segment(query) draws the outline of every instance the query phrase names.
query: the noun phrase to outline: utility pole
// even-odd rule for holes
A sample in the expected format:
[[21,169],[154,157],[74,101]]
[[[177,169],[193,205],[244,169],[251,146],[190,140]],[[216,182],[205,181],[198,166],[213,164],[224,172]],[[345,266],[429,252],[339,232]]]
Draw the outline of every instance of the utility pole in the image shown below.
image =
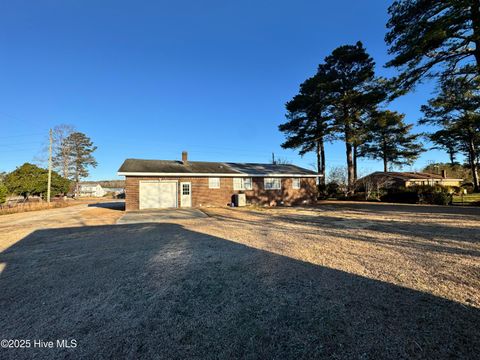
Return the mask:
[[272,153],[272,164],[275,165],[276,164],[275,160],[275,156],[273,152]]
[[52,162],[52,145],[53,141],[52,130],[51,128],[49,131],[49,154],[48,173],[47,193],[47,202],[50,203],[51,195],[51,182]]

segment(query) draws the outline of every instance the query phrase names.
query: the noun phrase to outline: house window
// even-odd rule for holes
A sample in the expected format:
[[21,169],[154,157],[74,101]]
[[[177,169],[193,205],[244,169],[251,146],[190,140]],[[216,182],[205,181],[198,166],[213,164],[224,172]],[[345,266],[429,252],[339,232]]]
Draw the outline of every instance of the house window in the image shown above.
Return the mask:
[[220,187],[220,178],[216,178],[210,177],[209,180],[209,188],[212,189],[219,189]]
[[243,179],[244,181],[244,186],[245,190],[251,190],[253,189],[252,178],[245,178]]
[[301,187],[301,183],[299,178],[293,178],[292,181],[292,188],[295,189],[300,189]]
[[234,178],[233,181],[233,189],[236,190],[252,190],[252,178]]
[[280,190],[281,188],[281,179],[279,178],[265,178],[264,181],[264,186],[265,190]]

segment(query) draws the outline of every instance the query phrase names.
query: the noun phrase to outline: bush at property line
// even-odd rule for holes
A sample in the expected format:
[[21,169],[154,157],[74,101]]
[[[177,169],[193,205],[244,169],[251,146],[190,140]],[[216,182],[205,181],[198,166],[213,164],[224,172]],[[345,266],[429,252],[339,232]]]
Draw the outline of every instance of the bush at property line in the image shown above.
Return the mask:
[[448,193],[442,192],[435,192],[431,193],[426,195],[428,196],[425,197],[423,202],[425,203],[439,205],[448,205],[452,203],[452,195]]
[[7,198],[8,189],[7,188],[4,184],[0,183],[0,204],[6,203],[5,202]]
[[471,194],[474,193],[474,188],[473,183],[469,182],[467,183],[465,183],[461,185],[461,189],[463,190],[463,189],[467,190],[467,194]]
[[413,204],[417,203],[441,205],[446,205],[451,204],[453,196],[458,190],[453,187],[446,187],[438,185],[432,186],[425,185],[423,186],[416,186],[405,188],[393,189],[387,190],[386,194],[381,197],[381,201],[386,202],[408,203]]
[[71,203],[63,201],[55,201],[50,203],[44,202],[29,202],[17,204],[12,206],[2,205],[0,207],[0,216],[5,215],[17,213],[34,211],[66,207],[72,205]]
[[328,183],[325,185],[324,196],[328,198],[345,199],[347,195],[348,191],[347,186],[344,184],[340,184],[336,181],[332,181]]
[[381,195],[380,200],[383,202],[402,203],[415,204],[419,202],[419,194],[415,190],[404,188],[398,189],[392,189],[388,190],[385,194]]

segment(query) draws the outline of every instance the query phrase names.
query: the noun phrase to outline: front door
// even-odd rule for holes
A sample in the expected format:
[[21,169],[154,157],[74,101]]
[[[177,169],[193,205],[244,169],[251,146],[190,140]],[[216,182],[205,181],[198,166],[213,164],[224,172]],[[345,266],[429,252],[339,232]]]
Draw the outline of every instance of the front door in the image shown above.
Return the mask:
[[191,202],[191,183],[189,182],[183,182],[180,184],[181,198],[181,207],[191,207],[192,203]]

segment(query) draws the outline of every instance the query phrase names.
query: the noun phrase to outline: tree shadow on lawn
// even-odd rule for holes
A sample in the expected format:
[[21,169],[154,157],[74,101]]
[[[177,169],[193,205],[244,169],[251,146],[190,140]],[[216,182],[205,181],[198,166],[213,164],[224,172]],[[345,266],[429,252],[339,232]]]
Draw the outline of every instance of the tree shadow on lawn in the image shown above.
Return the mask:
[[480,219],[480,207],[475,207],[471,206],[467,207],[451,206],[426,205],[404,204],[395,204],[375,202],[361,202],[357,203],[348,201],[344,203],[338,201],[334,203],[324,202],[326,203],[319,202],[318,205],[310,207],[312,209],[332,208],[344,210],[358,210],[363,212],[374,213],[379,215],[392,214],[397,214],[403,212],[412,214],[427,215],[435,214],[460,216],[466,219]]
[[340,229],[363,229],[392,234],[420,237],[429,240],[435,239],[436,241],[440,240],[457,241],[467,243],[478,243],[480,240],[480,227],[458,226],[452,226],[442,223],[440,218],[438,222],[432,223],[413,223],[405,221],[361,218],[342,218],[320,214],[316,215],[292,214],[276,216],[275,219],[293,224],[312,226],[327,225],[331,225]]
[[111,201],[109,202],[101,202],[88,204],[88,207],[92,207],[105,208],[113,210],[125,211],[125,201]]
[[0,276],[0,339],[76,339],[79,345],[73,349],[1,349],[3,359],[52,358],[212,358],[310,358],[329,357],[339,359],[366,358],[475,358],[480,350],[478,331],[480,311],[439,297],[256,249],[216,237],[192,231],[175,224],[133,224],[44,230],[36,231],[0,254],[0,262],[6,266]]
[[[214,214],[213,217],[223,221],[254,226],[261,228],[268,226],[275,230],[282,230],[289,231],[295,234],[314,235],[325,235],[350,239],[355,241],[370,242],[390,246],[432,251],[462,255],[480,256],[480,251],[470,248],[480,243],[480,229],[476,227],[454,227],[440,223],[414,223],[391,220],[356,218],[343,218],[325,215],[320,212],[312,215],[289,213],[285,215],[281,214],[271,214],[255,213],[259,220],[246,220],[233,216]],[[287,226],[282,227],[282,223],[289,225],[301,225],[297,230]],[[387,235],[399,235],[400,237],[392,237]]]

